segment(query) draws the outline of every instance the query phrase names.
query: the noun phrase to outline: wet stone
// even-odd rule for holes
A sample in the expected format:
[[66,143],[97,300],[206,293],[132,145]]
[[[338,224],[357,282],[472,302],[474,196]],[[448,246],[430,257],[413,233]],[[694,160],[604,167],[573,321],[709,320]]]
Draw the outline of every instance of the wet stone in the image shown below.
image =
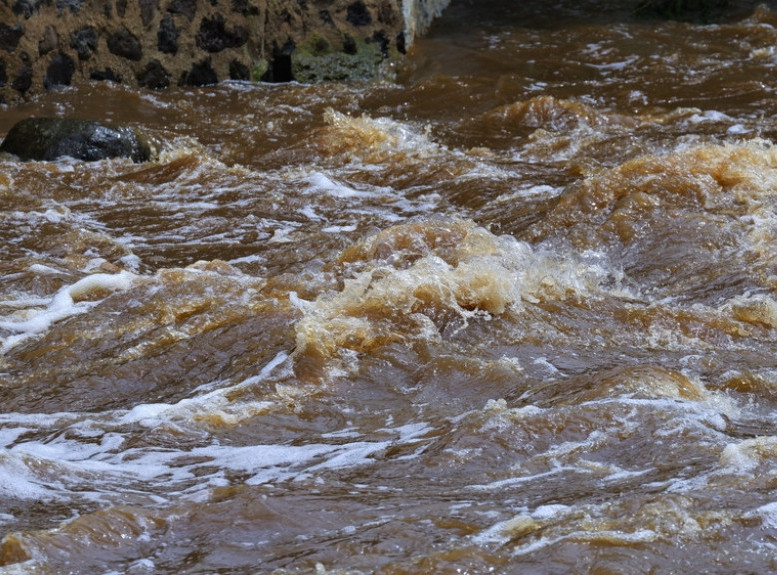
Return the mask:
[[346,20],[354,26],[358,27],[368,25],[372,22],[372,16],[365,4],[360,0],[357,1],[348,6]]
[[39,55],[42,56],[52,51],[57,47],[58,41],[58,35],[55,28],[50,25],[45,27],[43,38],[39,41],[38,46]]
[[148,26],[152,21],[156,12],[157,8],[157,0],[139,0],[141,19],[144,26]]
[[400,32],[396,38],[396,45],[398,52],[402,54],[406,54],[406,38],[404,32]]
[[97,49],[98,39],[98,34],[95,28],[91,27],[86,27],[71,33],[70,47],[77,51],[79,60],[85,61],[91,58],[93,52]]
[[24,66],[13,81],[11,85],[13,89],[23,94],[29,90],[32,84],[33,76],[33,69],[29,66]]
[[23,160],[51,161],[64,157],[68,157],[88,161],[92,161],[120,157],[130,158],[137,163],[149,160],[151,155],[150,146],[146,137],[126,126],[114,126],[94,121],[60,118],[27,118],[13,126],[0,147],[0,152],[12,154]]
[[229,69],[230,79],[234,80],[238,80],[245,81],[250,80],[250,72],[249,67],[235,59],[230,62]]
[[161,64],[158,60],[152,60],[147,65],[145,69],[137,76],[137,80],[140,87],[151,89],[164,89],[170,86],[170,76],[168,72]]
[[116,3],[116,10],[119,17],[124,18],[125,14],[126,14],[127,4],[127,0],[117,0]]
[[343,52],[350,55],[355,55],[358,51],[358,47],[355,39],[350,34],[345,34],[343,42]]
[[374,33],[372,37],[371,41],[379,47],[380,51],[384,58],[389,56],[389,52],[390,42],[383,31],[379,30]]
[[208,52],[214,53],[219,52],[227,48],[232,48],[241,46],[247,42],[248,38],[248,32],[244,27],[237,26],[232,30],[227,30],[223,16],[216,14],[211,18],[204,18],[201,22],[199,30],[196,36],[196,43],[198,47]]
[[196,0],[173,0],[168,7],[168,12],[175,14],[180,14],[186,17],[190,22],[193,21],[196,11]]
[[185,73],[180,83],[182,85],[191,86],[195,87],[200,86],[210,85],[218,83],[218,78],[216,73],[212,68],[210,60],[208,59],[198,63],[194,64],[189,72]]
[[7,81],[7,77],[6,64],[4,60],[0,60],[0,87],[4,87],[6,85]]
[[394,26],[396,22],[396,17],[397,15],[392,5],[388,0],[384,0],[378,7],[378,21],[382,23],[390,26]]
[[161,20],[157,36],[157,47],[161,53],[176,54],[178,50],[178,38],[180,31],[175,27],[173,19],[170,14],[166,14],[162,20]]
[[83,0],[57,0],[57,3],[56,3],[58,11],[61,14],[67,11],[74,14],[80,12],[83,4]]
[[110,52],[118,56],[134,61],[139,61],[142,57],[142,48],[139,40],[125,27],[123,27],[109,37],[107,42]]
[[89,76],[91,80],[100,81],[109,81],[117,83],[121,83],[122,81],[121,77],[116,74],[111,68],[106,68],[103,70],[92,70]]
[[46,75],[44,79],[44,87],[48,90],[52,89],[58,86],[65,86],[70,85],[73,74],[75,70],[75,65],[73,60],[65,54],[61,53],[57,53],[52,58],[47,69]]
[[257,15],[261,12],[257,6],[250,4],[248,0],[232,0],[232,12],[241,14],[245,16],[253,15]]
[[334,27],[335,25],[334,21],[329,11],[327,10],[322,10],[319,12],[319,16],[322,22],[327,25],[330,26]]
[[38,13],[39,7],[43,4],[50,5],[50,0],[46,1],[42,0],[17,0],[13,6],[13,12],[18,15],[23,15],[25,19],[29,19],[34,13]]
[[0,49],[4,50],[8,52],[12,52],[16,49],[21,38],[24,34],[24,28],[19,24],[17,24],[12,27],[4,23],[0,23]]

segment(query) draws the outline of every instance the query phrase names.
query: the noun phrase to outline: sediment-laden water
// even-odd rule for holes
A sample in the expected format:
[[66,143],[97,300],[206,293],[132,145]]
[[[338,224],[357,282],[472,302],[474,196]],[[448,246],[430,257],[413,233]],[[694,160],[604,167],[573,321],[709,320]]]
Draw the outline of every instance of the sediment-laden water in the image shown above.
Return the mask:
[[136,91],[104,84],[70,89],[0,113],[0,133],[30,114],[122,121],[150,132],[160,153],[154,162],[28,162],[0,156],[0,573],[75,574],[449,574],[769,573],[777,570],[777,152],[777,6],[743,2],[737,14],[707,25],[636,18],[624,2],[591,2],[456,4],[414,47],[406,63],[372,85],[223,85],[194,90]]

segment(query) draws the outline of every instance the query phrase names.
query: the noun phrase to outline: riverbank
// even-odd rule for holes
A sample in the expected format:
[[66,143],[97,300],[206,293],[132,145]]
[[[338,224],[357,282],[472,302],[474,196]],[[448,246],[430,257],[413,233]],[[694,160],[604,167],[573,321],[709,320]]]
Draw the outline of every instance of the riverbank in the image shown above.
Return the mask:
[[[206,86],[226,80],[285,82],[351,81],[380,78],[393,79],[395,62],[402,59],[410,46],[450,4],[450,0],[341,0],[323,3],[283,0],[140,0],[136,2],[99,0],[17,0],[12,4],[0,4],[0,104],[14,104],[62,87],[93,82],[109,82],[134,88],[163,89],[173,86]],[[622,10],[630,17],[684,19],[707,22],[738,10],[728,0],[690,0],[683,2],[659,0],[636,1]],[[554,12],[547,6],[540,11]]]
[[12,5],[0,4],[0,103],[15,103],[56,88],[92,81],[106,81],[140,88],[163,89],[172,86],[198,86],[214,84],[227,79],[278,82],[297,80],[303,82],[373,78],[387,72],[386,66],[406,49],[415,35],[422,31],[447,2],[420,2],[416,0],[341,0],[325,3],[267,0],[141,0],[137,2],[97,0],[17,0]]

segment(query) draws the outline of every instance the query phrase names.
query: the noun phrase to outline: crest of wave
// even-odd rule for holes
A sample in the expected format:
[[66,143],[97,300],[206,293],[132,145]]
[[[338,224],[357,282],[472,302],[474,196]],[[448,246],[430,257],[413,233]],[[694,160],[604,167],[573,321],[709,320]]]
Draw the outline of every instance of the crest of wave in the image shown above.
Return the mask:
[[415,130],[411,125],[388,118],[372,118],[365,115],[354,117],[329,109],[323,115],[328,127],[325,133],[326,147],[330,153],[337,154],[355,155],[370,163],[383,163],[392,158],[396,159],[404,157],[423,158],[439,154],[441,150],[440,145],[433,142],[426,133]]
[[505,315],[520,313],[524,306],[551,300],[592,297],[608,272],[603,267],[582,262],[579,258],[538,251],[533,247],[510,236],[497,236],[468,220],[424,220],[390,227],[362,240],[343,252],[334,266],[336,274],[341,274],[340,289],[323,294],[312,302],[295,301],[304,313],[296,328],[295,362],[299,376],[337,371],[360,354],[394,343],[407,344],[438,342],[455,337],[474,320],[485,321]]

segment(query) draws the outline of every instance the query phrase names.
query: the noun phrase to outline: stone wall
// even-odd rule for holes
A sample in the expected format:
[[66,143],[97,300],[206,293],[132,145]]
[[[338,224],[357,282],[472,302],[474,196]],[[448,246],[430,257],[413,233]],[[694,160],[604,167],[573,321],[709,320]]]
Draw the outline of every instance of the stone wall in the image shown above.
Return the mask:
[[[405,51],[407,43],[449,0],[5,0],[0,0],[0,102],[14,103],[51,89],[88,81],[108,81],[154,89],[177,85],[198,87],[227,79],[277,81],[339,80],[375,76],[383,62]],[[408,14],[414,19],[412,26],[405,25]]]

